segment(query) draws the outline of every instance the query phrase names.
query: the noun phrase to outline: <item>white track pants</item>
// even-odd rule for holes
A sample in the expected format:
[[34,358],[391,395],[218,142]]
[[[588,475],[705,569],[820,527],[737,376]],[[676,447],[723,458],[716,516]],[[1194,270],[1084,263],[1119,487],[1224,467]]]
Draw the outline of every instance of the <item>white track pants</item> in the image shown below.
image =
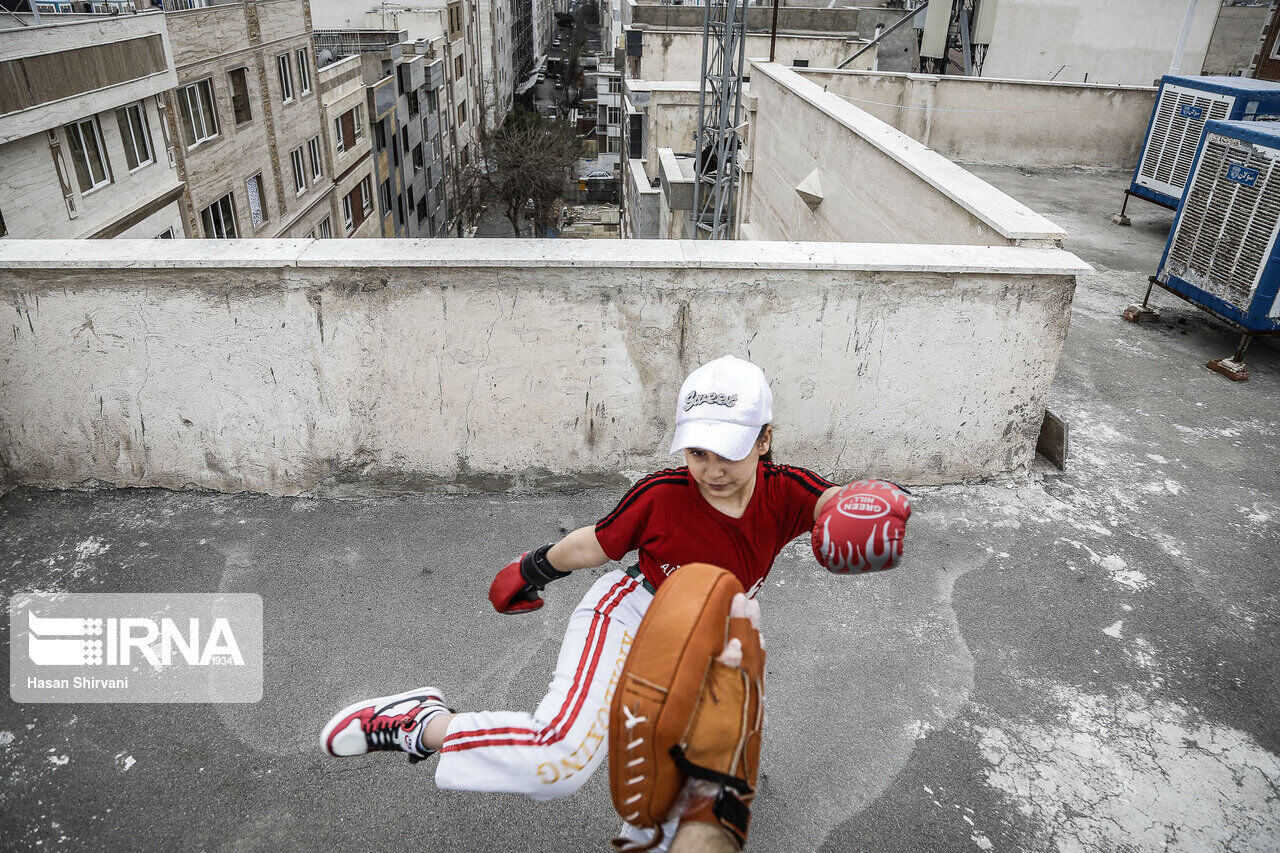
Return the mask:
[[652,596],[637,579],[617,569],[599,578],[573,611],[548,693],[533,714],[508,711],[459,713],[450,723],[437,761],[436,784],[443,789],[523,793],[536,800],[548,800],[576,793],[607,755],[607,728],[611,700],[634,637]]

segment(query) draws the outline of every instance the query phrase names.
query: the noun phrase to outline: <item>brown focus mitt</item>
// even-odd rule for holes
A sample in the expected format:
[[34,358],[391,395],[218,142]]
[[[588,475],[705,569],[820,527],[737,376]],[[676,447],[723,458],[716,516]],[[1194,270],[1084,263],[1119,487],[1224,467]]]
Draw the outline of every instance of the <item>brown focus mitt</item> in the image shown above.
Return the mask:
[[[659,589],[638,630],[612,701],[609,725],[610,784],[613,803],[621,817],[633,826],[654,830],[654,839],[646,846],[625,847],[620,838],[613,843],[622,850],[646,850],[662,842],[662,826],[689,778],[708,781],[718,792],[707,808],[686,811],[685,819],[716,821],[736,839],[739,847],[745,842],[759,759],[763,704],[764,655],[758,633],[747,618],[729,618],[733,597],[744,590],[732,573],[706,564],[687,564],[670,576]],[[743,650],[741,669],[716,661],[732,637],[740,640]]]

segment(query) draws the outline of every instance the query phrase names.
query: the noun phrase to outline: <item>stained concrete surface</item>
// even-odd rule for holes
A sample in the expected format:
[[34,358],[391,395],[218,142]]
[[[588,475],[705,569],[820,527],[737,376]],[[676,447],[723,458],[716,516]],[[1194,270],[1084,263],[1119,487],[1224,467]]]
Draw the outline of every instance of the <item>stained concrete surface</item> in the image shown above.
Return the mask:
[[[1267,344],[1250,351],[1254,380],[1238,386],[1204,369],[1206,359],[1231,352],[1235,335],[1171,296],[1155,295],[1166,315],[1158,325],[1133,327],[1118,317],[1154,269],[1171,214],[1134,202],[1131,230],[1109,225],[1126,179],[1118,173],[974,168],[975,172],[1071,230],[1068,247],[1099,269],[1082,280],[1050,405],[1072,425],[1072,455],[1066,474],[1041,466],[1021,480],[919,490],[906,564],[882,577],[838,578],[817,570],[802,540],[781,555],[761,596],[770,651],[764,773],[749,849],[786,851],[1101,850],[1280,850],[1277,606],[1280,356]],[[602,850],[616,826],[602,772],[574,798],[551,803],[435,790],[429,762],[415,766],[383,755],[339,761],[319,755],[315,735],[329,713],[354,698],[432,682],[460,707],[531,707],[544,688],[567,612],[589,581],[572,577],[548,588],[548,608],[526,617],[498,617],[484,595],[492,573],[516,552],[607,512],[619,493],[408,497],[347,501],[155,491],[48,492],[20,489],[0,499],[0,591],[249,591],[264,597],[267,630],[264,699],[254,706],[0,705],[0,835],[9,849],[256,849]],[[785,413],[780,413],[779,458],[803,464],[786,453]]]

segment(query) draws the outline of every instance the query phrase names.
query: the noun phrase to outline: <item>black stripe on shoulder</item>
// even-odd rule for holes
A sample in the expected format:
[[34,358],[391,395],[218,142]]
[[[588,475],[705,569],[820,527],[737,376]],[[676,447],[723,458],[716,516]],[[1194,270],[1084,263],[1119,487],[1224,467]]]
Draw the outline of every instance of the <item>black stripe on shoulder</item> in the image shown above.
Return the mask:
[[663,485],[688,485],[688,473],[687,468],[682,468],[665,469],[646,476],[636,483],[623,497],[615,508],[597,523],[595,528],[598,532],[608,527],[630,506],[646,492],[653,488]]
[[812,494],[819,496],[827,489],[837,485],[806,469],[783,465],[772,465],[766,464],[765,471],[767,476],[781,475],[795,481]]

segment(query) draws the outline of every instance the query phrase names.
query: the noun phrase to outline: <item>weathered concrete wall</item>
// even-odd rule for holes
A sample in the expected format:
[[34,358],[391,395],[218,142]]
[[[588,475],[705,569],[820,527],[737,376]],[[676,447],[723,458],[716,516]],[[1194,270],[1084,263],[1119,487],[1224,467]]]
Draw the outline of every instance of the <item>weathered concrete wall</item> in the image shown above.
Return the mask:
[[1252,6],[1222,6],[1207,49],[1201,73],[1205,75],[1246,75],[1255,55],[1258,51],[1269,9],[1267,5]]
[[[627,80],[624,84],[628,101],[632,107],[645,113],[644,168],[649,179],[658,177],[658,148],[669,148],[678,153],[691,153],[694,148],[694,137],[698,122],[699,87],[696,81],[661,81]],[[749,90],[749,83],[744,88],[744,108],[746,94]]]
[[653,239],[659,237],[658,219],[661,190],[652,186],[646,174],[643,163],[637,160],[630,160],[625,171],[623,214],[625,236],[634,239]]
[[[702,34],[700,28],[695,30],[645,30],[642,39],[642,54],[636,78],[657,81],[696,81],[700,78]],[[780,34],[776,41],[776,56],[778,63],[791,67],[797,59],[808,61],[810,67],[833,68],[861,47],[863,43],[841,36]],[[767,33],[747,35],[747,58],[768,58],[770,38]],[[866,70],[872,68],[876,52],[874,48],[858,58],[851,68]],[[748,67],[743,73],[751,74]]]
[[1155,99],[1155,88],[991,79],[971,77],[797,69],[800,74],[949,158],[969,163],[1034,166],[1073,165],[1133,169],[1139,156]]
[[[982,70],[985,77],[1083,82],[1126,85],[1150,85],[1169,70],[1187,6],[1186,0],[1004,0],[999,7],[991,44]],[[1202,67],[1220,3],[1201,0],[1197,7],[1182,60],[1181,74],[1194,74]]]
[[[739,220],[751,224],[750,235],[759,239],[876,242],[1003,244],[1058,241],[1066,236],[1060,227],[925,146],[790,69],[752,61],[752,95],[755,102],[748,141],[750,160],[738,214]],[[822,202],[812,209],[795,189],[816,171]]]
[[0,241],[0,292],[17,311],[11,330],[0,337],[0,452],[16,481],[52,487],[97,481],[120,485],[349,494],[444,487],[497,489],[622,483],[626,474],[667,464],[674,398],[688,369],[728,352],[763,364],[775,391],[779,452],[842,480],[870,472],[923,484],[1005,474],[1028,465],[1067,326],[1076,274],[1089,267],[1061,249],[645,241],[441,241]]

